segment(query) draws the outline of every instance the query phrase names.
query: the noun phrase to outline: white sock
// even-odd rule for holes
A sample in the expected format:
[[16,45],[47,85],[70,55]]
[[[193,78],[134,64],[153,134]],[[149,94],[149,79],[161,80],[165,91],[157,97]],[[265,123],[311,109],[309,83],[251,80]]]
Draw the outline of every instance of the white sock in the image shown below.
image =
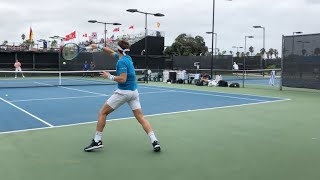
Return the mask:
[[148,134],[148,135],[150,138],[152,144],[154,141],[158,141],[153,131],[149,133]]
[[102,140],[102,134],[104,133],[96,131],[94,139],[95,142],[98,142]]

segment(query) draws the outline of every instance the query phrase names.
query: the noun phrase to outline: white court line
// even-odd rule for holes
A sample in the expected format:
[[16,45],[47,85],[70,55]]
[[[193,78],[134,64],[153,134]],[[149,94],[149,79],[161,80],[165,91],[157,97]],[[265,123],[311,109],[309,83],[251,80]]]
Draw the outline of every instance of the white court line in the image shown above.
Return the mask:
[[[177,90],[174,92],[186,93],[190,94],[203,95],[209,96],[222,97],[230,98],[235,99],[249,100],[254,101],[266,101],[264,100],[258,99],[248,98],[244,98],[232,96],[220,95],[211,94],[201,93],[191,92],[185,91],[181,91]],[[152,88],[144,87],[142,88],[151,89],[155,89],[157,88]]]
[[[238,105],[225,106],[219,107],[210,108],[198,109],[182,111],[179,111],[167,113],[162,113],[150,115],[146,115],[145,117],[152,117],[157,116],[168,115],[184,113],[202,111],[213,110],[220,109],[238,107],[247,106],[251,105],[255,105],[271,103],[279,102],[288,101],[287,99],[283,100],[269,101],[254,103],[250,103]],[[0,135],[5,134],[9,134],[16,133],[33,131],[46,129],[61,128],[66,127],[83,125],[88,124],[96,123],[98,121],[92,121],[90,122],[78,123],[74,124],[64,125],[52,127],[38,128],[21,130],[6,132],[0,132]],[[108,122],[126,120],[132,119],[135,117],[126,117],[128,118],[123,118],[113,119],[107,120]]]
[[[61,86],[57,86],[60,88],[64,88],[65,89],[77,91],[82,92],[93,94],[101,96],[107,96],[109,95],[98,93],[97,93],[89,91],[82,90],[78,89],[65,87]],[[53,86],[54,85],[43,83],[37,82],[33,82],[35,83],[49,86]]]
[[0,101],[1,100],[12,106],[25,113],[34,118],[47,125],[50,127],[54,127],[54,126],[45,121],[38,117],[19,107],[8,101],[0,97]]
[[101,97],[101,95],[98,95],[94,96],[82,96],[70,97],[54,98],[45,98],[33,99],[17,100],[12,100],[9,102],[21,102],[36,101],[41,101],[54,100],[58,100],[71,99],[75,99],[86,98],[97,97]]
[[[143,88],[152,89],[160,89],[164,90],[169,89],[182,90],[197,91],[209,93],[226,94],[235,95],[242,96],[240,95],[251,96],[259,97],[270,98],[275,98],[277,99],[292,100],[287,98],[283,98],[268,96],[264,96],[251,94],[237,93],[232,93],[226,92],[228,93],[214,91],[210,91],[194,89],[180,88],[171,87],[157,86],[151,85],[150,87],[146,87],[146,85],[140,85],[139,87]],[[155,88],[152,88],[153,87]]]
[[[54,100],[58,100],[73,99],[90,98],[101,97],[108,96],[112,96],[110,95],[106,94],[104,95],[88,96],[82,96],[70,97],[54,98],[43,98],[33,99],[17,100],[12,100],[8,102],[20,102],[37,101],[41,101]],[[153,92],[139,93],[140,95],[151,94],[164,93],[171,92],[175,92],[175,90],[170,90],[166,91],[157,91]]]
[[63,88],[65,89],[77,91],[82,92],[93,94],[103,96],[110,96],[110,95],[98,93],[90,91],[82,90],[74,88],[70,88],[61,86],[58,87]]

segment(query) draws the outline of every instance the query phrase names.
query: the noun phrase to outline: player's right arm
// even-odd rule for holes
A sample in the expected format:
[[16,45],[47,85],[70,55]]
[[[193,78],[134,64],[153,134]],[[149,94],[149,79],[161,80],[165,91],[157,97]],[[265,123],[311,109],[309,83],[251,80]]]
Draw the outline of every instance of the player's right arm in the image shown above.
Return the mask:
[[[99,48],[101,49],[109,55],[109,56],[114,57],[115,55],[115,51],[114,51],[111,49],[107,47],[101,47],[103,48]],[[91,47],[94,48],[98,48],[100,47],[97,47],[101,45],[92,44]]]

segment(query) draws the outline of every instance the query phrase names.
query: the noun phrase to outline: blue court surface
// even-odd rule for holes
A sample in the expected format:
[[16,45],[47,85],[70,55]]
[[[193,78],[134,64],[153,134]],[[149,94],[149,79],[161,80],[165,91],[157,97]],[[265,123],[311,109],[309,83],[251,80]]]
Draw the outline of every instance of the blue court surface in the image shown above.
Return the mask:
[[[92,122],[96,122],[99,109],[112,94],[116,87],[115,85],[98,85],[94,86],[42,87],[32,88],[16,88],[0,89],[0,133],[6,133],[36,129],[48,128],[66,126]],[[160,87],[143,85],[139,85],[140,100],[145,115],[150,116],[165,114],[181,113],[191,111],[196,111],[210,109],[226,108],[231,107],[283,101],[284,99],[269,97],[265,97],[248,95],[212,92]],[[128,105],[124,105],[110,115],[107,120],[119,120],[132,117],[133,115]]]

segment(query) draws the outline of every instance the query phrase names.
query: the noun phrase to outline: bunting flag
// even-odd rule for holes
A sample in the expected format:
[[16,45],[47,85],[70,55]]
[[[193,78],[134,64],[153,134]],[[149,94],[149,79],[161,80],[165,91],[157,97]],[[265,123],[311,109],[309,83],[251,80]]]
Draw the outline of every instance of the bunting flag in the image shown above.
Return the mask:
[[97,32],[92,32],[91,37],[93,39],[97,39]]
[[128,28],[130,29],[134,29],[134,26],[133,25]]
[[88,36],[86,32],[85,34],[81,35],[84,37],[87,37]]
[[157,22],[157,28],[160,28],[160,24],[161,26],[160,22]]
[[113,41],[114,39],[114,35],[111,36],[111,37],[107,39],[108,44],[109,43]]
[[69,40],[77,38],[76,37],[76,31],[75,31],[71,33],[67,35],[66,34],[65,41],[69,41]]
[[119,26],[118,28],[116,28],[112,31],[115,32],[119,32],[120,30]]
[[30,28],[29,41],[32,42],[33,40],[33,32],[31,26]]

